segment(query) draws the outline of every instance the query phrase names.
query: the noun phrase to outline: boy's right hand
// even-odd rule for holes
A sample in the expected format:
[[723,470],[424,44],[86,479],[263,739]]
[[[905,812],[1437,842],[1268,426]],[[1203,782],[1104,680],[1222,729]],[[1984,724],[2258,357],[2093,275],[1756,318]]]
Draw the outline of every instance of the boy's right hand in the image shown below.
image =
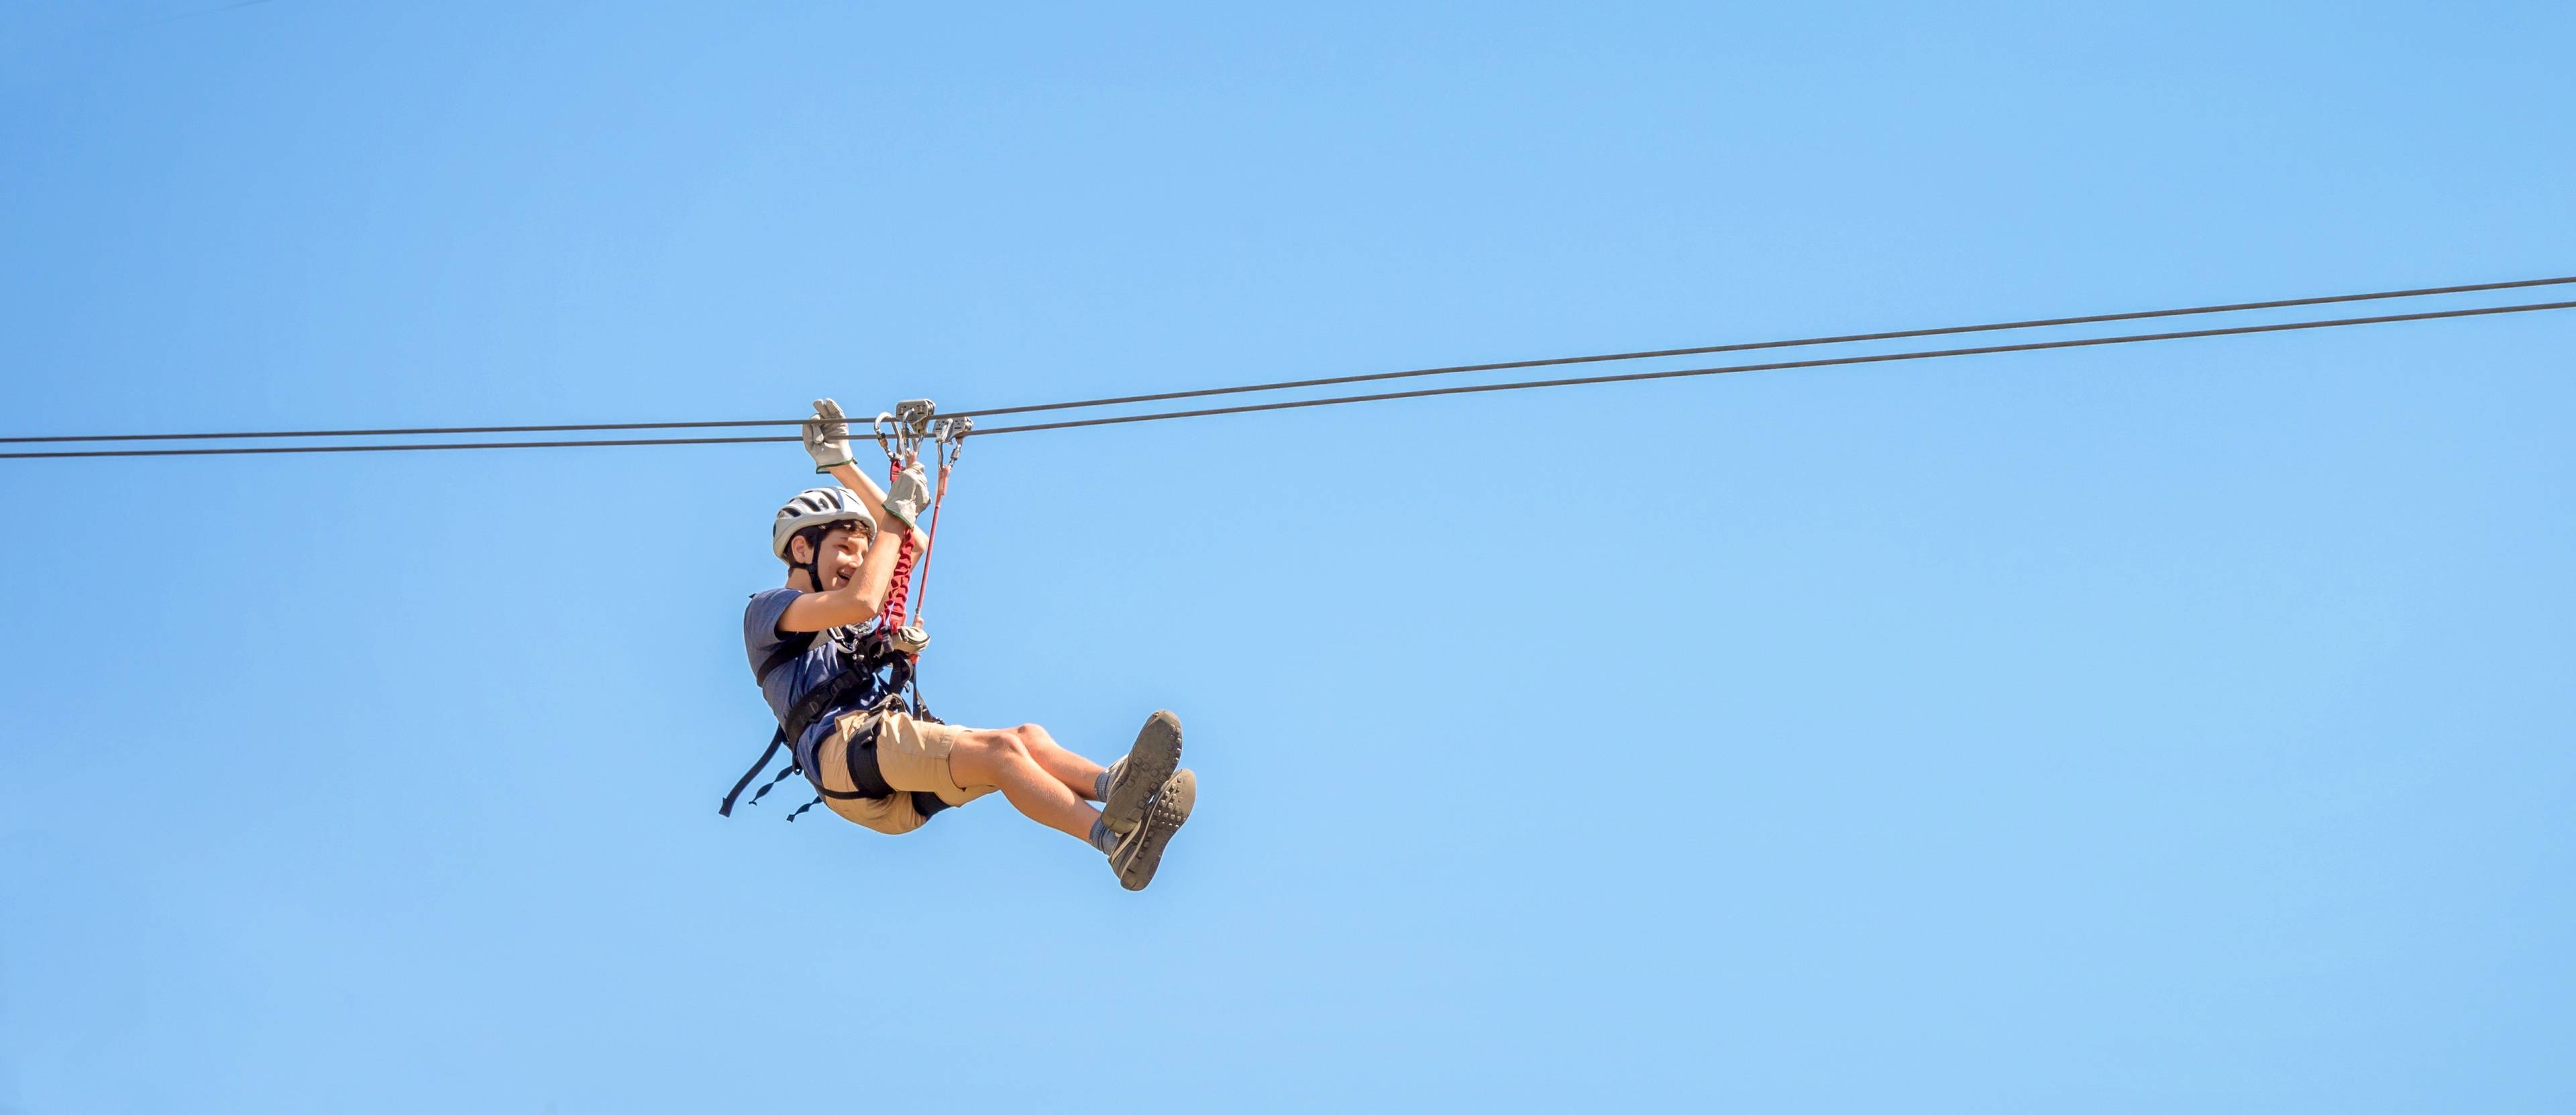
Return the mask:
[[816,400],[813,405],[817,421],[803,425],[803,440],[806,449],[815,462],[817,474],[830,473],[834,468],[854,463],[846,417],[837,403],[829,398]]

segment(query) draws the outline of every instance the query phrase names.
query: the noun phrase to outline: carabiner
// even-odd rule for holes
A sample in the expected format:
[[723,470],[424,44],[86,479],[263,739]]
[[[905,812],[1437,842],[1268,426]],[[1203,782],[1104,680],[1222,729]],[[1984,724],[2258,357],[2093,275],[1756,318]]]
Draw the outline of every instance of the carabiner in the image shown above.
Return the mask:
[[898,448],[902,440],[902,433],[899,427],[895,432],[895,445],[889,445],[885,426],[896,419],[890,412],[881,412],[871,423],[874,436],[881,449],[896,466],[900,467],[904,462]]
[[[942,420],[936,413],[935,402],[927,399],[900,400],[892,412],[880,412],[871,426],[879,445],[896,467],[900,468],[919,460],[919,447],[922,441],[936,438]],[[890,442],[887,428],[890,424],[893,428]]]

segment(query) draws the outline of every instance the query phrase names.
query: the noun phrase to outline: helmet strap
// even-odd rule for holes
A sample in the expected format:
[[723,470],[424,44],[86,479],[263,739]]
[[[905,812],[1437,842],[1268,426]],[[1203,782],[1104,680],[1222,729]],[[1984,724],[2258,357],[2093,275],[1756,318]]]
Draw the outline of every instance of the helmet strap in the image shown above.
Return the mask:
[[830,532],[830,525],[818,527],[809,527],[799,531],[791,538],[791,554],[793,538],[802,538],[808,542],[809,558],[800,566],[792,566],[808,573],[810,587],[809,591],[818,593],[824,591],[819,572],[820,543]]

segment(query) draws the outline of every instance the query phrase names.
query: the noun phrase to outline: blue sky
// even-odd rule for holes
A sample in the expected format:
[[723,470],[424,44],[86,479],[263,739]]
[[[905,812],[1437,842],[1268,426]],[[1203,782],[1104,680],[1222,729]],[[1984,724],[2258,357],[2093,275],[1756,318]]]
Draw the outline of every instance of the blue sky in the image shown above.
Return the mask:
[[[694,1111],[937,1100],[958,1109],[1483,1109],[2561,1111],[2576,1103],[2575,863],[2573,316],[2529,316],[1342,408],[976,441],[958,475],[932,595],[931,703],[966,723],[1042,722],[1077,750],[1113,753],[1156,706],[1184,717],[1202,805],[1151,891],[1123,893],[1091,852],[983,802],[904,840],[712,806],[770,729],[736,643],[742,598],[779,580],[765,519],[811,475],[793,447],[5,463],[0,481],[0,1112]],[[1438,364],[2566,274],[2576,259],[2576,81],[2566,5],[1115,6],[19,4],[0,24],[0,434],[779,417],[826,393],[869,411],[912,395],[964,408]]]

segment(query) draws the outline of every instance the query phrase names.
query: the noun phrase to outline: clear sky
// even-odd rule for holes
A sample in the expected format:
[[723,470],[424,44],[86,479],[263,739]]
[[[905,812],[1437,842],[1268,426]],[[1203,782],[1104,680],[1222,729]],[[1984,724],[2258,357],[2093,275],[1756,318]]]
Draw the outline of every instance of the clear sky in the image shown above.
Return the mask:
[[[1185,719],[1201,807],[1149,892],[1121,892],[1095,854],[985,801],[897,841],[765,803],[724,822],[714,802],[771,731],[737,641],[744,596],[780,580],[766,520],[811,472],[792,446],[0,463],[0,1112],[1579,1109],[2565,1112],[2575,1105],[2576,516],[2576,314],[2515,317],[1402,403],[983,440],[969,445],[936,566],[927,693],[951,720],[1044,723],[1077,750],[1113,754],[1156,706]],[[2564,4],[907,6],[116,1],[8,5],[0,31],[0,434],[791,417],[825,393],[868,412],[910,395],[968,407],[1418,366],[2576,273],[2576,9]]]

